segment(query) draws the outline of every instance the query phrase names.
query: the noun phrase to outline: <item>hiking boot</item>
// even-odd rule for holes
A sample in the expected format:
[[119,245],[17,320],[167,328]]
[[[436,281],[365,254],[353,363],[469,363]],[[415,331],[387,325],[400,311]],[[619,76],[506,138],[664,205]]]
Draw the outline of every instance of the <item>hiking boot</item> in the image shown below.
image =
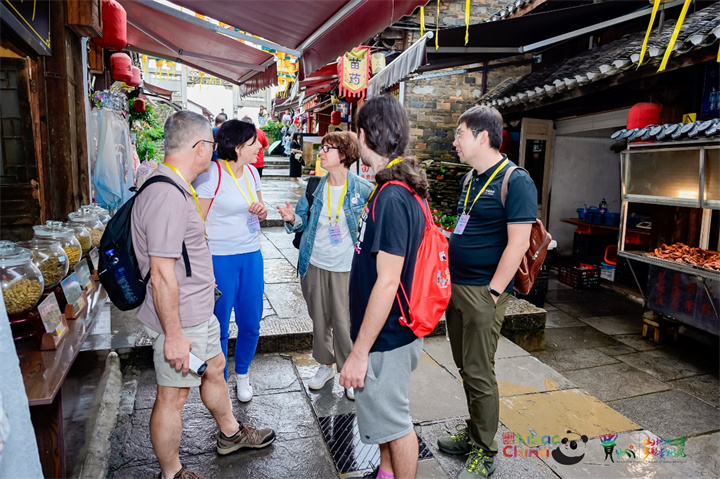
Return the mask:
[[[184,464],[181,468],[171,479],[204,479],[206,478],[202,475],[193,471],[188,470]],[[162,472],[157,476],[157,479],[163,479]]]
[[450,434],[438,437],[437,442],[439,449],[447,454],[460,455],[465,455],[471,452],[471,446],[469,440],[469,434],[467,426],[458,429],[456,433],[450,436]]
[[244,448],[260,449],[269,446],[275,440],[276,436],[275,431],[269,428],[261,429],[257,429],[247,424],[243,424],[238,432],[233,437],[227,437],[220,431],[216,434],[217,444],[217,450],[218,454],[225,455]]
[[355,401],[354,389],[352,387],[350,388],[345,389],[345,394],[348,400]]
[[237,373],[236,378],[236,387],[237,397],[240,402],[248,402],[252,399],[254,391],[248,374],[241,375]]
[[324,387],[327,382],[333,379],[335,374],[333,366],[320,365],[315,375],[309,380],[308,385],[309,389],[314,390],[318,390]]
[[493,457],[489,455],[482,449],[473,445],[463,470],[458,477],[458,479],[485,479],[491,475],[494,471],[496,466]]

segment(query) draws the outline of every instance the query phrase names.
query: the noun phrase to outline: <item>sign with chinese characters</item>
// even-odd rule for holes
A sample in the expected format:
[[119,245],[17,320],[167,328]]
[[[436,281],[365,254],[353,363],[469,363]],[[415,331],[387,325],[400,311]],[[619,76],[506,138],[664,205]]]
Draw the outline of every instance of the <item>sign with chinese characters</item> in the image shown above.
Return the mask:
[[38,309],[46,332],[50,333],[56,336],[61,336],[65,326],[62,321],[61,313],[55,294],[49,294],[45,300],[38,305]]
[[354,100],[364,98],[366,93],[370,75],[369,47],[361,47],[355,48],[344,55],[338,65],[338,72],[340,80],[339,91],[339,95],[344,97],[349,100]]
[[350,116],[350,105],[348,102],[344,101],[340,101],[336,106],[336,110],[341,112],[341,122],[349,122],[351,121]]
[[77,314],[87,305],[78,278],[77,274],[74,272],[61,282],[62,289],[64,293],[67,303],[72,306],[74,313]]

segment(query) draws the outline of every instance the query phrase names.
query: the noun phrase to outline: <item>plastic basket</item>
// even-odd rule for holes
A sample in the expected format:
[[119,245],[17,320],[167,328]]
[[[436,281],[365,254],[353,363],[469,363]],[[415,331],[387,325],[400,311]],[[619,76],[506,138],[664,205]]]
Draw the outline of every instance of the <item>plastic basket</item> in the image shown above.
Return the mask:
[[600,272],[600,268],[580,269],[576,266],[567,264],[565,265],[561,265],[558,269],[558,281],[575,289],[592,289],[599,286]]

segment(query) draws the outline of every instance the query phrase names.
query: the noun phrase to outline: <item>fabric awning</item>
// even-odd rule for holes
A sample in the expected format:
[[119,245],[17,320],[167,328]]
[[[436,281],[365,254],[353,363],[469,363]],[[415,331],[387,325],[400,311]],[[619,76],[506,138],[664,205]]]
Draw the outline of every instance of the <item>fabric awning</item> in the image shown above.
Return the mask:
[[171,102],[172,100],[172,91],[166,89],[149,83],[144,80],[142,88],[147,94],[153,95],[167,100]]
[[155,9],[144,3],[132,0],[119,0],[127,12],[128,34],[128,48],[138,52],[185,64],[235,84],[244,84],[245,94],[270,85],[276,81],[277,76],[274,57],[268,53],[261,50],[244,44],[232,38],[208,31],[202,27]]
[[300,79],[310,76],[318,69],[374,36],[406,15],[411,14],[416,7],[426,4],[428,0],[318,0],[311,3],[294,0],[272,0],[233,2],[225,0],[172,0],[176,4],[284,46],[302,51]]
[[389,64],[369,81],[368,86],[367,99],[371,98],[380,93],[385,89],[393,85],[426,63],[426,40],[433,37],[433,33],[429,32],[421,38]]
[[[508,19],[471,25],[469,29],[469,43],[465,46],[465,36],[466,30],[464,26],[440,31],[438,40],[439,49],[435,51],[434,40],[427,42],[427,65],[420,67],[418,71],[429,71],[503,58],[538,50],[544,46],[580,36],[609,26],[649,15],[651,11],[651,5],[633,0],[615,0],[560,9]],[[680,5],[682,0],[663,5],[665,9]]]

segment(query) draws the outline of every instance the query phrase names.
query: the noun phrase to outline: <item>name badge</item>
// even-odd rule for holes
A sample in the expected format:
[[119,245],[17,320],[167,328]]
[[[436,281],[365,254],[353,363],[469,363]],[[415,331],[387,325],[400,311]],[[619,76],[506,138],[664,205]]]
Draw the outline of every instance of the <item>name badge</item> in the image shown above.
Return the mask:
[[329,228],[329,232],[330,240],[331,244],[338,244],[342,242],[342,233],[339,225],[330,225]]
[[250,232],[256,232],[260,231],[261,227],[260,226],[260,221],[258,215],[253,214],[249,216],[248,221],[248,227]]
[[453,232],[453,233],[458,235],[462,235],[467,224],[469,220],[469,214],[462,214],[458,220],[457,224]]

